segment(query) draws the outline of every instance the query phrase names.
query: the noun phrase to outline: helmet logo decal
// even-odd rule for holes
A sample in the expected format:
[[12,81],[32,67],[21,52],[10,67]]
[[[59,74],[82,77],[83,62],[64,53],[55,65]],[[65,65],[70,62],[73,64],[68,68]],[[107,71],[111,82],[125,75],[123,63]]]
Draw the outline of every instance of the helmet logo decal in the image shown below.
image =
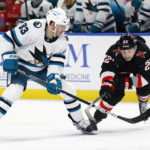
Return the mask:
[[61,14],[57,11],[55,11],[54,10],[53,15],[57,16]]

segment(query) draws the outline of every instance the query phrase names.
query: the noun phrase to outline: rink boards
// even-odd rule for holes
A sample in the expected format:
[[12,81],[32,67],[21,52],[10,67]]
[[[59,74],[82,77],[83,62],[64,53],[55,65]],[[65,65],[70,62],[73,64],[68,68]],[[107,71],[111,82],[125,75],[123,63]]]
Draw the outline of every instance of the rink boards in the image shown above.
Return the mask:
[[[59,95],[55,95],[49,94],[46,90],[42,89],[27,89],[23,94],[21,97],[23,99],[35,99],[39,100],[42,99],[57,100],[64,100]],[[86,90],[77,90],[77,96],[85,100],[89,101],[93,100],[92,101],[96,99],[99,95],[98,96],[99,91],[89,90],[90,91]],[[137,102],[137,99],[135,91],[126,91],[125,96],[122,101],[129,102]],[[4,88],[1,88],[0,91],[0,96],[4,90]]]
[[[93,100],[97,97],[99,92],[98,92],[101,85],[101,80],[100,82],[99,74],[101,70],[101,65],[104,59],[106,51],[107,51],[110,46],[116,42],[121,34],[72,34],[68,34],[69,39],[67,51],[66,56],[66,62],[65,67],[63,72],[66,76],[66,80],[71,83],[74,86],[77,91],[77,95],[82,98],[86,100]],[[29,81],[28,84],[27,90],[25,92],[22,96],[22,98],[33,99],[63,99],[59,96],[52,95],[48,93],[47,93],[45,89],[39,85],[33,82]],[[126,91],[126,95],[123,101],[137,101],[135,90],[130,91]],[[6,74],[2,70],[2,60],[0,63],[0,85],[1,87],[5,87],[6,78]],[[145,38],[146,41],[148,46],[150,46],[150,34],[142,34],[141,36]],[[1,88],[0,91],[1,92],[5,89]]]

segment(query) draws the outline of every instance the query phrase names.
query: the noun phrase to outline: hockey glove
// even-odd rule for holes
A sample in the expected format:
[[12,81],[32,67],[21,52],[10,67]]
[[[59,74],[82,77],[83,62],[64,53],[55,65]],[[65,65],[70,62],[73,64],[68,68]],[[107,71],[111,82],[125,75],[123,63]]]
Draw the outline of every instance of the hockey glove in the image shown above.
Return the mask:
[[130,33],[134,33],[139,32],[139,23],[133,23],[129,25],[128,30]]
[[81,32],[81,24],[74,24],[72,28],[69,29],[69,31],[74,32]]
[[142,3],[142,0],[131,0],[131,5],[137,9],[139,9]]
[[104,95],[103,100],[107,102],[108,101],[109,101],[113,94],[115,88],[115,84],[114,81],[106,80],[105,81],[102,85],[99,93],[101,94],[99,95]]
[[52,94],[56,95],[60,93],[60,89],[62,88],[62,83],[60,78],[58,74],[51,73],[47,78],[46,81],[48,83],[47,87],[47,91]]
[[11,73],[9,74],[13,75],[17,73],[18,65],[18,59],[16,53],[17,52],[8,51],[10,52],[6,52],[2,54],[3,64],[3,70],[6,72]]
[[89,29],[90,32],[95,33],[101,33],[101,28],[97,27],[96,23],[95,25],[94,23]]

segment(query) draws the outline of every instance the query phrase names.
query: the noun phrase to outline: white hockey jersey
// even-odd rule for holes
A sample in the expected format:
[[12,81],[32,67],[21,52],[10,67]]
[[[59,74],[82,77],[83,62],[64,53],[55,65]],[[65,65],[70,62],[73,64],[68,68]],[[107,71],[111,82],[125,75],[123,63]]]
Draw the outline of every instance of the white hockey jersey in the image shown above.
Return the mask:
[[98,23],[101,28],[103,33],[104,32],[115,32],[116,30],[116,25],[114,17],[112,13],[112,12],[111,8],[109,4],[109,0],[78,0],[77,3],[77,7],[75,15],[75,22],[80,22],[82,25],[83,20],[85,19],[87,26],[88,29],[93,23]]
[[74,19],[76,8],[76,3],[73,4],[73,6],[69,7],[66,6],[65,3],[63,3],[61,8],[65,11],[67,15],[70,19],[70,28],[72,28],[72,25],[74,21]]
[[135,9],[136,8],[132,6],[131,3],[132,2],[128,2],[125,6],[125,11],[126,19],[124,23],[127,31],[129,30],[127,29],[130,23],[134,23],[138,21],[138,17],[139,11]]
[[16,51],[16,52],[18,56],[19,64],[24,66],[30,70],[33,71],[40,71],[44,69],[44,68],[48,66],[48,74],[51,73],[58,73],[58,74],[62,73],[64,67],[65,59],[65,54],[67,46],[67,40],[64,34],[62,34],[57,38],[53,40],[49,41],[50,40],[46,38],[45,32],[46,28],[46,19],[33,19],[31,20],[19,25],[13,29],[0,36],[0,43],[1,41],[0,48],[0,54],[7,51]]
[[140,32],[150,32],[150,1],[149,0],[145,0],[141,3],[143,3],[139,10],[139,18],[138,18],[141,23]]
[[19,21],[23,21],[33,19],[45,18],[47,11],[53,8],[52,4],[46,0],[41,0],[40,2],[36,4],[34,1],[27,1],[27,8],[28,14],[26,11],[26,7],[25,3],[22,4],[21,9],[21,16]]

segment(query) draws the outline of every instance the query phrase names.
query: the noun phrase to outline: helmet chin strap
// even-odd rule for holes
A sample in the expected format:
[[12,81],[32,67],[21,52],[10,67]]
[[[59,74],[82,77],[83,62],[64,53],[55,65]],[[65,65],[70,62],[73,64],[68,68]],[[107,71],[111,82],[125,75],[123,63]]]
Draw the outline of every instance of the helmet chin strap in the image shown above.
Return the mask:
[[56,36],[56,28],[55,26],[55,30],[51,30],[53,29],[48,25],[49,28],[51,32],[53,32],[55,38]]

